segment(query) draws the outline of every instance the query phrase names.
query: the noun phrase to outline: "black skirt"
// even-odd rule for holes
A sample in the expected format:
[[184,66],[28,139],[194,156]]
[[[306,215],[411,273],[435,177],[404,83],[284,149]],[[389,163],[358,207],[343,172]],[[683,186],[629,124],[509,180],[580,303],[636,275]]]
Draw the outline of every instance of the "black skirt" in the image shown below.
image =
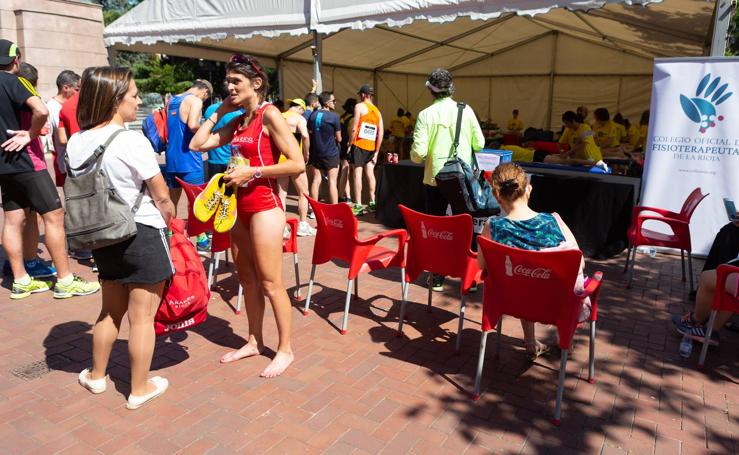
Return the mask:
[[158,229],[144,224],[136,223],[137,233],[134,237],[123,242],[93,250],[92,254],[99,271],[99,279],[104,280],[110,280],[125,283],[155,284],[170,279],[174,272],[169,250],[169,243],[165,229]]

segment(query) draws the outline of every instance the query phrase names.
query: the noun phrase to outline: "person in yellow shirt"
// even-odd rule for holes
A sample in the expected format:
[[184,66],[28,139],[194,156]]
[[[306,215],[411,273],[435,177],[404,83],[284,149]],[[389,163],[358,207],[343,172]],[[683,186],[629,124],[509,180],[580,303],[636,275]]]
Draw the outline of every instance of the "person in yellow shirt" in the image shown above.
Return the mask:
[[523,121],[519,118],[519,110],[515,108],[512,112],[512,118],[507,121],[506,127],[507,133],[514,134],[522,134],[524,127]]
[[649,109],[643,112],[640,120],[639,129],[639,140],[636,146],[641,149],[646,155],[646,145],[648,133],[648,128],[650,113]]
[[621,125],[610,119],[610,114],[606,108],[599,108],[594,111],[595,122],[593,122],[592,127],[596,144],[600,147],[602,155],[609,158],[626,158],[625,152],[627,153],[632,150],[631,146],[627,144],[622,144],[625,134],[625,128]]
[[390,123],[390,131],[394,141],[393,144],[393,149],[394,151],[389,158],[389,162],[395,162],[399,159],[403,159],[403,144],[405,139],[406,131],[411,121],[405,116],[405,112],[402,108],[398,108],[396,115]]
[[602,156],[601,151],[594,139],[594,135],[591,129],[583,120],[579,115],[572,111],[567,111],[562,116],[562,120],[566,128],[559,141],[560,145],[569,145],[569,150],[556,155],[550,155],[545,158],[544,162],[548,163],[574,165],[588,164],[592,165],[602,160]]

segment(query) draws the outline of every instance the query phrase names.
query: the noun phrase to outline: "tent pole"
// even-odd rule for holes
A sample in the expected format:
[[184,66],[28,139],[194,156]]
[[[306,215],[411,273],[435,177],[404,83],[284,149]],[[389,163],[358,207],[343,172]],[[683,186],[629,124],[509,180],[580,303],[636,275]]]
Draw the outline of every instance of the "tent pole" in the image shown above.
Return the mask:
[[618,83],[618,88],[616,104],[616,113],[620,113],[621,109],[621,105],[622,91],[623,78],[619,76]]
[[315,30],[312,31],[313,37],[313,43],[311,47],[313,58],[313,78],[317,84],[316,92],[320,94],[323,90],[321,74],[322,58],[322,38],[319,33]]
[[558,49],[558,41],[559,33],[556,29],[553,32],[552,56],[551,65],[551,70],[549,76],[548,104],[547,109],[547,129],[550,130],[552,129],[552,117],[554,86],[556,66],[557,55]]
[[733,16],[734,7],[734,2],[729,0],[717,0],[714,18],[710,55],[713,56],[724,56],[725,54],[727,42],[727,36],[729,25]]
[[278,95],[280,100],[285,101],[284,78],[284,58],[278,58],[277,63],[278,78],[279,90]]
[[377,71],[373,71],[373,81],[372,86],[374,90],[374,98],[373,102],[375,105],[379,105],[379,96],[378,77],[378,73]]
[[107,48],[108,58],[108,62],[110,66],[114,67],[118,66],[116,65],[117,55],[117,51],[114,46],[111,46]]

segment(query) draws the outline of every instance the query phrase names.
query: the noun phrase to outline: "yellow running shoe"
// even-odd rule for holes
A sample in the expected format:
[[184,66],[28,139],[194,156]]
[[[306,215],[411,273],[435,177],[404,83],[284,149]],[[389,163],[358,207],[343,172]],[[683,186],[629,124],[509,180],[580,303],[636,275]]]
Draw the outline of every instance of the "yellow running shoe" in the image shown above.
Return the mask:
[[214,226],[215,231],[219,233],[224,233],[229,231],[234,226],[237,217],[236,210],[237,208],[236,193],[232,186],[227,186],[224,190],[218,209],[215,215]]
[[193,205],[193,212],[196,218],[202,222],[207,222],[216,212],[218,205],[221,201],[225,187],[223,180],[224,173],[219,173],[214,175],[206,186],[196,198]]

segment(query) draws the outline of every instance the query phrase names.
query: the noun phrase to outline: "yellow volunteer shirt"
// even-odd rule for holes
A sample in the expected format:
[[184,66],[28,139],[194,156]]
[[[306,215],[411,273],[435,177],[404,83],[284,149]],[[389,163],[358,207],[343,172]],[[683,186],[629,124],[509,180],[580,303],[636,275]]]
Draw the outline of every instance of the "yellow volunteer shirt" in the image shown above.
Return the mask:
[[594,134],[590,127],[586,123],[581,123],[575,132],[571,128],[566,128],[559,142],[569,144],[571,150],[574,148],[577,143],[584,142],[584,146],[574,157],[574,158],[586,160],[591,160],[596,162],[602,160],[602,155],[600,149],[594,139]]
[[610,120],[604,123],[594,122],[592,128],[597,144],[602,147],[617,147],[621,144],[623,126],[616,123]]
[[523,128],[524,124],[520,118],[512,118],[508,120],[506,129],[509,131],[519,132],[523,130]]
[[507,150],[512,152],[512,161],[517,162],[532,162],[534,157],[535,150],[531,148],[524,147],[512,145],[505,145],[501,146],[501,150]]
[[390,129],[392,136],[401,138],[405,136],[405,133],[407,125],[407,117],[403,116],[401,117],[396,117],[391,121],[390,125]]
[[636,147],[639,145],[640,139],[640,127],[637,125],[633,125],[629,127],[628,136],[628,141],[631,146]]
[[639,128],[640,132],[639,137],[639,143],[638,143],[642,148],[642,149],[646,151],[646,146],[648,131],[648,125],[640,125]]

